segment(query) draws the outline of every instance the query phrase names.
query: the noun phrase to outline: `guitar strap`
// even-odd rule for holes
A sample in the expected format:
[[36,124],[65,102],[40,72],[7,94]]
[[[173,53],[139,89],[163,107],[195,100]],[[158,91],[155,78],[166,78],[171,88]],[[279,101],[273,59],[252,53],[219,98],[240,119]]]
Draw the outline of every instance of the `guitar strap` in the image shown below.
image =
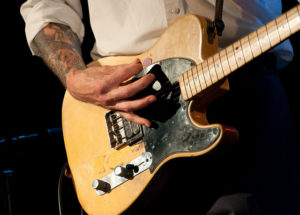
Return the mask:
[[212,26],[209,27],[209,32],[214,31],[216,29],[218,36],[221,36],[223,31],[225,27],[225,25],[223,21],[222,20],[222,16],[223,6],[224,0],[216,0],[215,11],[215,17]]

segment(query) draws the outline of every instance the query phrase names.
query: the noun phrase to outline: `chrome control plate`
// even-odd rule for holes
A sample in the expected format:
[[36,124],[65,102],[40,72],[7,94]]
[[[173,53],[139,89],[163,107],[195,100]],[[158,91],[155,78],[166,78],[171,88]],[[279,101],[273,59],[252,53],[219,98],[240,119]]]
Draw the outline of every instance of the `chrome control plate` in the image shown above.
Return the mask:
[[[128,171],[132,171],[131,177],[127,177],[119,176],[114,171],[108,175],[100,179],[95,179],[92,184],[92,186],[95,190],[98,195],[100,196],[111,191],[113,189],[129,180],[135,179],[134,178],[134,177],[148,169],[152,163],[152,154],[149,152],[147,152],[143,154],[122,167],[126,169],[128,169]],[[99,184],[99,181],[103,183],[108,184],[105,189],[101,190],[97,188],[96,188],[95,184]],[[120,166],[115,167],[119,169]],[[109,187],[109,189],[107,189],[107,187]]]

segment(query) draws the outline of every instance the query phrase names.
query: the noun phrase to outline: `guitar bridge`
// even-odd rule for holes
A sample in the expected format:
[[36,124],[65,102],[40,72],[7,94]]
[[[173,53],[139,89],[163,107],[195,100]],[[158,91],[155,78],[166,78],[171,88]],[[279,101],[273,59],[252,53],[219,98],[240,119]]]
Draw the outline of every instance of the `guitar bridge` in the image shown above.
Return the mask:
[[110,141],[111,148],[117,149],[121,147],[126,144],[128,145],[132,145],[137,143],[141,141],[143,137],[143,130],[141,125],[131,122],[122,117],[121,115],[113,111],[109,111],[105,116],[109,139]]

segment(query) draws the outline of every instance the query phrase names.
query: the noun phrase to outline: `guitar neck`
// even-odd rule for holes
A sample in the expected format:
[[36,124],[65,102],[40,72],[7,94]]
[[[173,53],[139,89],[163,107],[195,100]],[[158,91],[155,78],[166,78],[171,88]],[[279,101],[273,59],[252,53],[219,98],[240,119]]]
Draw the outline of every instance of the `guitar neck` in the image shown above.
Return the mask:
[[200,64],[193,67],[179,76],[180,89],[184,100],[190,99],[236,70],[260,55],[283,41],[296,32],[300,30],[300,5],[297,6],[270,22],[262,26],[253,32],[218,52],[204,61]]

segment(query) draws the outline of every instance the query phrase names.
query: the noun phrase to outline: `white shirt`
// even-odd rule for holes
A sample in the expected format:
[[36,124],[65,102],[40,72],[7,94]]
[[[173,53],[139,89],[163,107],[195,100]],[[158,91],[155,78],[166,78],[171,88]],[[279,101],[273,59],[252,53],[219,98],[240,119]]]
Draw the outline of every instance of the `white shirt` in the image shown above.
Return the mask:
[[[141,53],[145,51],[151,47],[166,28],[171,23],[177,18],[187,13],[191,13],[206,17],[213,20],[215,0],[111,0],[88,0],[91,26],[96,40],[92,53],[94,59],[104,56],[119,55],[131,55]],[[281,0],[225,0],[223,10],[223,20],[225,24],[225,30],[219,40],[219,45],[221,49],[248,34],[262,25],[274,19],[281,14],[282,9]],[[28,44],[32,51],[32,41],[37,33],[46,25],[50,22],[60,23],[70,26],[73,31],[77,34],[81,42],[84,36],[84,26],[82,22],[82,12],[80,0],[29,0],[21,6],[21,12],[26,24],[25,30]],[[287,40],[271,50],[275,53],[282,59],[287,62],[291,61],[293,57],[293,50],[289,40]]]

